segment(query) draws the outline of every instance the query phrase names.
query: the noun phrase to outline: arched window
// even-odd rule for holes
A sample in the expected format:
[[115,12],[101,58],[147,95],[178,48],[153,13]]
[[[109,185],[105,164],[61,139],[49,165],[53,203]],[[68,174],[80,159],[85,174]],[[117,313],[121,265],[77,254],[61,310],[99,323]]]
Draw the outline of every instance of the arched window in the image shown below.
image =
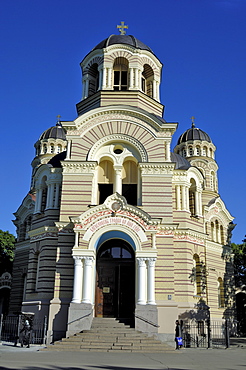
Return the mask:
[[47,145],[45,143],[43,146],[43,153],[46,154],[47,152]]
[[46,183],[47,179],[47,178],[45,175],[42,180],[42,193],[41,204],[41,208],[40,210],[42,214],[44,212],[46,208],[47,198],[47,194],[48,188]]
[[211,237],[212,241],[215,241],[215,229],[214,222],[211,222]]
[[148,96],[153,97],[153,79],[154,75],[153,70],[149,65],[145,64],[144,67],[144,69],[142,73],[142,85],[141,87],[143,92],[148,95]]
[[193,271],[194,269],[194,289],[195,295],[201,295],[202,291],[201,282],[201,265],[199,256],[196,253],[193,257],[193,262],[194,266]]
[[211,171],[210,178],[211,183],[210,186],[212,190],[215,190],[215,175],[214,171]]
[[213,152],[211,148],[210,147],[209,153],[210,151],[210,157],[213,158]]
[[188,151],[189,149],[189,156],[193,156],[193,150],[192,146],[189,146]]
[[114,173],[113,164],[108,160],[105,160],[101,161],[98,167],[98,184],[99,200],[99,204],[102,204],[109,195],[113,194]]
[[224,231],[223,227],[224,226],[220,225],[220,230],[221,244],[224,245],[225,244]]
[[225,306],[224,297],[224,289],[223,282],[222,278],[218,278],[217,287],[218,285],[218,306],[219,308],[223,308]]
[[218,220],[216,220],[215,223],[215,230],[216,228],[215,233],[215,241],[218,243],[220,243],[220,229]]
[[57,153],[59,153],[63,150],[62,149],[61,145],[58,145],[57,148]]
[[53,154],[54,152],[54,145],[52,143],[50,146],[50,153]]
[[192,179],[190,180],[189,197],[189,209],[192,216],[195,216],[196,214],[196,195],[195,197],[196,189],[196,184],[194,179]]
[[136,163],[130,160],[128,160],[124,162],[122,170],[122,195],[126,198],[128,203],[133,205],[137,205],[137,193],[138,173],[138,169]]
[[89,77],[89,87],[88,96],[90,96],[97,92],[99,85],[99,77],[98,64],[94,63],[89,69],[88,73]]
[[117,91],[126,91],[128,87],[128,60],[122,57],[119,57],[115,59],[113,68],[114,76],[114,90]]
[[199,146],[196,146],[196,155],[199,156],[201,155],[201,150]]
[[205,147],[207,146],[203,147],[203,156],[207,156],[207,147]]
[[187,153],[186,154],[186,149],[183,149],[183,154],[182,152],[183,157],[186,157]]

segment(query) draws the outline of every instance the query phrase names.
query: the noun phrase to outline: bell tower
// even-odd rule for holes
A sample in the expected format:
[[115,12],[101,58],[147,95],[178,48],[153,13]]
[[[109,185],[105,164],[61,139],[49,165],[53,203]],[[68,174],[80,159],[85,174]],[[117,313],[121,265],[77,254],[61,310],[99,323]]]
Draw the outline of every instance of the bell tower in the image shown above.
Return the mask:
[[83,91],[82,89],[82,100],[77,105],[78,116],[90,110],[101,106],[114,105],[118,104],[125,105],[136,106],[159,116],[163,116],[163,106],[160,102],[160,85],[162,64],[149,47],[131,35],[126,35],[125,29],[129,27],[122,22],[117,28],[121,31],[119,35],[112,35],[98,44],[81,62]]

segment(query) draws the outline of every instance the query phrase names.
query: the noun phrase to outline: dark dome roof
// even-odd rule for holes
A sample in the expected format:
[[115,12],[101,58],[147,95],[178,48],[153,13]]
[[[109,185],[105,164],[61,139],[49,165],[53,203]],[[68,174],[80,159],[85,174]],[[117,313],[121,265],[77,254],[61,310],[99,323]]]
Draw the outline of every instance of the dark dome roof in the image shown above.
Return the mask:
[[129,45],[135,48],[149,51],[153,53],[151,49],[145,44],[131,35],[112,35],[110,36],[99,43],[93,50],[105,48],[105,47],[116,44],[124,44]]
[[42,133],[42,134],[39,139],[40,140],[47,139],[51,138],[58,139],[66,140],[66,135],[65,131],[61,125],[59,124],[55,125],[57,126],[53,126],[48,129]]
[[208,134],[203,131],[200,129],[195,127],[194,124],[193,124],[191,128],[185,131],[179,138],[177,144],[178,145],[183,142],[198,140],[203,141],[212,142]]
[[171,152],[171,162],[177,163],[176,164],[175,169],[187,169],[191,166],[187,159],[183,157],[176,153]]

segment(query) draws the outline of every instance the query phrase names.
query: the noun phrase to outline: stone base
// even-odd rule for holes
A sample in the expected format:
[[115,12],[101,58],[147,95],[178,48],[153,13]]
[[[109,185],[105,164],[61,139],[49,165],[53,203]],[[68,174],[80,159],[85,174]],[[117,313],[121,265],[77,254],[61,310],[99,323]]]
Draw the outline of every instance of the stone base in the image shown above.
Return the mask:
[[157,307],[154,305],[136,305],[135,314],[135,329],[145,333],[150,333],[150,334],[159,332],[158,331],[158,314]]
[[75,334],[84,330],[90,330],[92,322],[93,314],[92,306],[91,304],[81,303],[70,303],[68,314],[68,320],[66,336],[67,337],[71,336]]

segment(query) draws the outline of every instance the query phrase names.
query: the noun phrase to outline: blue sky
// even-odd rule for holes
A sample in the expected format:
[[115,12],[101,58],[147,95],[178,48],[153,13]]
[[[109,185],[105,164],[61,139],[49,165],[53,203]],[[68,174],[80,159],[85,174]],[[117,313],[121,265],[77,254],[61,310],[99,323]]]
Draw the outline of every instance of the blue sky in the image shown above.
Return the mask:
[[0,5],[0,48],[1,52],[0,67],[1,156],[0,207],[0,229],[15,233],[15,228],[11,221],[24,196],[28,193],[30,187],[31,163],[34,156],[34,145],[42,132],[56,123],[56,117],[59,113],[63,120],[72,120],[76,118],[75,104],[80,101],[82,92],[80,62],[87,53],[102,40],[110,35],[118,33],[116,26],[123,20],[129,27],[128,33],[148,44],[163,64],[161,95],[161,101],[166,106],[164,118],[169,122],[179,122],[178,129],[173,138],[173,148],[178,138],[191,124],[190,116],[196,116],[195,125],[209,134],[217,148],[216,159],[219,166],[219,193],[230,212],[235,218],[237,226],[234,230],[232,241],[240,243],[246,233],[245,221],[246,201],[245,193],[246,173],[245,163],[246,149],[245,141],[246,103],[246,0],[153,0],[148,3],[137,0],[118,2],[107,0],[103,1],[65,0],[1,0]]

